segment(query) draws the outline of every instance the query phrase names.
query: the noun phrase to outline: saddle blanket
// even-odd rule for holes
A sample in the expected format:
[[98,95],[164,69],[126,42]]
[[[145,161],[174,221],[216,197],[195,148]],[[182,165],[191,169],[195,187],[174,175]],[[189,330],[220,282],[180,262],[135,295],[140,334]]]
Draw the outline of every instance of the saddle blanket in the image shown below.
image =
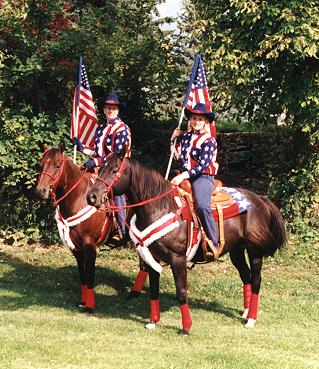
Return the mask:
[[[234,188],[226,187],[222,187],[220,191],[225,192],[233,197],[234,203],[228,206],[223,207],[222,210],[223,214],[223,218],[226,219],[233,217],[245,211],[246,211],[252,207],[250,203],[247,200],[244,194],[243,194],[238,190]],[[213,209],[213,216],[216,222],[220,219],[219,218],[217,209]]]

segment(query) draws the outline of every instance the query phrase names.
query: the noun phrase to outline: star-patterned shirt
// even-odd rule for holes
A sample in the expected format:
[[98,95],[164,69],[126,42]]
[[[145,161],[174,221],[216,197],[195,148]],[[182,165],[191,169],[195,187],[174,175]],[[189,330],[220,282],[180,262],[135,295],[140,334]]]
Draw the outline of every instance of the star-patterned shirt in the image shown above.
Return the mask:
[[109,122],[101,124],[97,127],[94,140],[95,144],[95,152],[86,153],[94,156],[94,160],[97,166],[101,166],[104,162],[108,154],[112,152],[119,153],[125,148],[126,152],[125,156],[130,158],[131,152],[131,135],[130,128],[118,117]]
[[183,134],[175,147],[175,158],[181,160],[183,170],[188,171],[190,178],[203,173],[205,174],[216,175],[218,168],[218,164],[216,160],[217,152],[217,141],[209,134],[204,131],[190,131]]

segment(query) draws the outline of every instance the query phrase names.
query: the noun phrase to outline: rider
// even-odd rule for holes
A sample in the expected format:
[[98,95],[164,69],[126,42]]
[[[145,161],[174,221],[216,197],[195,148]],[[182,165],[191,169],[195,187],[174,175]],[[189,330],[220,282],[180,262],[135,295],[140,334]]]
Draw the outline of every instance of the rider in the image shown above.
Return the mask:
[[[125,146],[126,152],[125,157],[130,157],[131,153],[131,134],[130,129],[118,116],[121,103],[120,102],[117,93],[110,92],[103,102],[103,112],[107,121],[100,123],[95,132],[95,149],[93,150],[87,146],[83,145],[79,139],[73,136],[73,143],[77,146],[78,150],[91,157],[89,160],[84,163],[84,167],[89,171],[93,172],[94,168],[102,166],[105,161],[106,157],[109,153],[121,153]],[[126,230],[124,220],[126,216],[126,211],[123,209],[116,213],[118,223],[120,227],[120,238],[124,239],[126,235]],[[120,196],[115,196],[114,199],[117,206],[126,206],[125,195]]]
[[[189,129],[185,132],[178,128],[175,129],[171,137],[172,149],[174,151],[176,159],[181,159],[182,167],[182,173],[174,177],[171,182],[177,186],[185,179],[189,179],[191,184],[198,215],[208,238],[207,243],[211,252],[208,250],[205,256],[207,260],[217,259],[219,256],[219,246],[216,234],[215,222],[211,212],[211,198],[213,190],[214,175],[216,175],[218,168],[218,164],[216,160],[217,152],[217,143],[211,132],[210,124],[214,124],[214,113],[208,112],[204,104],[198,103],[191,109],[185,108],[185,115],[189,120]],[[173,144],[176,137],[177,141],[175,147]]]

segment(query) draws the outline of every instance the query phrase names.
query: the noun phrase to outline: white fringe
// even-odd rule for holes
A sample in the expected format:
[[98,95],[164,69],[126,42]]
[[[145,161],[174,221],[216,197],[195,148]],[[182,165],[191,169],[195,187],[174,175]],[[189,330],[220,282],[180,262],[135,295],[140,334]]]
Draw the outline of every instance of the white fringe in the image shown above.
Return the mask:
[[171,213],[165,215],[146,228],[142,231],[139,231],[136,226],[136,214],[134,214],[131,220],[130,225],[130,229],[129,233],[131,238],[135,245],[138,245],[137,250],[144,261],[155,270],[160,273],[162,272],[162,268],[158,262],[157,263],[148,249],[148,246],[160,238],[172,231],[179,226],[179,222],[177,221],[174,222],[145,240],[143,246],[140,245],[138,238],[143,239],[152,231],[169,220],[174,218],[175,214],[171,212]]
[[63,244],[67,246],[72,250],[76,248],[70,237],[70,227],[73,227],[90,218],[97,210],[94,206],[89,206],[89,205],[84,208],[74,215],[66,219],[62,218],[58,205],[56,210],[55,219],[56,220],[60,238],[62,240]]

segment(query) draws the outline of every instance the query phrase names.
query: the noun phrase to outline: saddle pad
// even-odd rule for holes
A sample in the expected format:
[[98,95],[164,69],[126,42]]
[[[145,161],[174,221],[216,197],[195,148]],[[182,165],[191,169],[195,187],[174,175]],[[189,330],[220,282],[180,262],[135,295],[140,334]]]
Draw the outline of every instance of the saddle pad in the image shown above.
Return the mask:
[[[245,211],[246,211],[252,207],[250,203],[249,203],[244,195],[238,190],[234,188],[226,187],[222,187],[220,191],[225,192],[231,196],[234,201],[234,203],[230,205],[226,206],[223,206],[222,209],[224,219],[227,219],[235,216]],[[218,221],[218,213],[217,209],[214,209],[212,213],[215,220],[216,221]]]
[[[233,188],[226,187],[222,187],[221,191],[230,195],[232,199],[231,203],[226,204],[222,206],[223,218],[226,219],[233,217],[251,208],[251,204],[247,200],[245,196],[238,190]],[[183,220],[192,220],[192,216],[189,208],[187,206],[183,208],[182,215]],[[212,212],[215,221],[219,220],[218,212],[217,209],[213,209]],[[186,194],[180,191],[180,196]]]

